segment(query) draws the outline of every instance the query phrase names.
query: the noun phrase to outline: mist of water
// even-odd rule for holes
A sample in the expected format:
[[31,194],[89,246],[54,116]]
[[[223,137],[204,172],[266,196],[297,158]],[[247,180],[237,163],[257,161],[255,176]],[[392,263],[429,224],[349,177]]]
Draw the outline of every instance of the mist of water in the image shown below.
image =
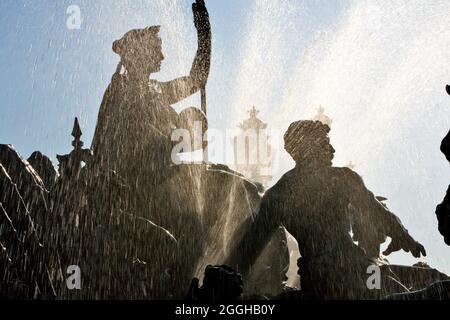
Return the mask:
[[[284,132],[291,121],[312,118],[320,105],[324,106],[328,115],[333,119],[331,135],[332,143],[337,151],[334,165],[356,164],[356,171],[362,175],[369,189],[388,198],[388,205],[402,220],[413,236],[428,248],[428,261],[434,266],[448,272],[450,268],[448,251],[437,230],[437,223],[434,214],[435,207],[442,199],[450,178],[447,163],[439,151],[439,144],[450,126],[449,109],[450,102],[444,91],[445,84],[449,82],[450,66],[450,22],[447,17],[450,7],[449,1],[435,1],[428,3],[417,1],[355,1],[345,8],[337,21],[316,31],[315,36],[299,57],[296,67],[288,73],[283,73],[284,81],[274,85],[283,86],[283,95],[278,104],[260,102],[258,106],[265,114],[270,114],[266,121]],[[236,105],[241,105],[243,101],[264,101],[262,94],[273,91],[274,79],[279,69],[280,60],[276,58],[280,39],[267,42],[252,41],[253,36],[259,39],[261,34],[272,36],[271,31],[277,34],[283,29],[272,29],[263,23],[253,25],[256,30],[249,34],[249,45],[243,68],[245,75],[240,77],[236,89],[239,93]],[[276,174],[277,178],[292,166],[292,161],[284,156],[281,169]],[[392,262],[413,263],[413,259],[398,253],[392,258]],[[257,56],[262,54],[269,56],[262,62]],[[271,22],[271,27],[282,21]],[[297,56],[293,47],[291,56]],[[274,19],[285,18],[271,15]],[[257,9],[253,16],[260,14]],[[278,2],[283,9],[283,1]]]

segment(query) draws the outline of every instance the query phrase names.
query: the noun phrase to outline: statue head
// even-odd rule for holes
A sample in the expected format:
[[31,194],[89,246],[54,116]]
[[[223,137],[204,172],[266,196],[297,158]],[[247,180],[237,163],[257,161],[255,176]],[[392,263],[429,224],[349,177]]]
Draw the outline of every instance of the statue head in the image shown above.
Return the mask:
[[331,166],[335,151],[330,142],[328,134],[331,131],[329,126],[321,123],[320,121],[302,120],[291,124],[284,136],[285,149],[297,163],[301,162],[306,163],[317,163]]
[[162,60],[163,62],[164,57],[162,53],[162,41],[159,35],[160,26],[152,26],[142,29],[135,29],[128,32],[120,39],[115,41],[113,44],[113,51],[119,55],[120,55],[122,63],[129,74],[133,75],[138,74],[144,74],[147,76],[152,73],[160,71]]

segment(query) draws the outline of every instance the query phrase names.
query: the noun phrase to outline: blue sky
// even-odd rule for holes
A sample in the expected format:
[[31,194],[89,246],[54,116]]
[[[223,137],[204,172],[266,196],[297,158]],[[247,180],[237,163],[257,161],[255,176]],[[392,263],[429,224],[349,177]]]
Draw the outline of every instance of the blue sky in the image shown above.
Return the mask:
[[[387,1],[352,0],[226,0],[207,0],[212,23],[214,41],[212,70],[207,89],[210,127],[222,129],[234,128],[252,104],[261,110],[261,117],[282,134],[291,121],[313,117],[320,104],[333,119],[331,139],[336,151],[336,165],[343,165],[352,162],[371,190],[388,198],[388,205],[402,220],[413,235],[428,248],[427,262],[450,273],[449,251],[437,231],[434,209],[443,197],[450,180],[448,164],[439,151],[439,143],[450,127],[449,100],[443,89],[450,80],[450,24],[447,14],[450,10],[450,2],[446,0],[427,2],[416,0]],[[195,30],[192,23],[191,0],[157,0],[69,0],[2,0],[0,4],[0,97],[0,143],[12,143],[25,158],[37,149],[56,160],[56,154],[70,152],[71,133],[74,116],[80,117],[86,147],[90,145],[102,96],[116,67],[119,58],[111,51],[112,42],[131,29],[160,24],[165,58],[161,72],[154,77],[164,80],[187,74],[196,50]],[[66,26],[66,8],[74,4],[80,6],[82,22],[81,30],[68,30]],[[280,147],[280,165],[274,180],[292,166],[292,162]],[[177,110],[200,103],[197,95],[175,106]],[[411,263],[416,261],[403,254],[397,254],[392,258],[394,262]]]
[[[190,1],[177,1],[185,16],[179,28],[185,29],[189,39],[183,40],[186,52],[176,52],[171,45],[177,38],[165,37],[169,26],[163,24],[166,7],[160,5],[164,1],[116,1],[112,4],[108,1],[64,1],[44,0],[39,2],[26,0],[12,1],[7,0],[0,3],[0,39],[2,46],[0,53],[0,61],[3,71],[0,75],[0,94],[2,101],[0,112],[0,135],[2,143],[13,143],[25,157],[38,148],[55,160],[55,154],[66,152],[70,149],[70,130],[75,116],[80,117],[87,145],[91,139],[101,98],[115,68],[118,58],[111,50],[111,43],[130,29],[149,25],[162,24],[161,34],[164,42],[166,59],[158,78],[167,79],[188,73],[196,49],[195,32],[191,23]],[[224,1],[210,0],[208,4],[213,26],[215,46],[220,47],[220,62],[214,64],[209,86],[230,87],[236,75],[239,56],[247,20],[250,13],[251,1]],[[316,23],[327,22],[341,5],[337,2],[316,1],[310,8],[317,17],[325,13],[323,20],[317,19]],[[66,25],[66,8],[74,3],[81,8],[82,25],[80,30],[67,30]],[[227,109],[227,100],[233,96],[228,92],[226,97],[220,99],[220,106],[210,106],[212,121],[223,122],[223,117],[229,116],[222,109]],[[174,59],[183,60],[174,67]],[[214,95],[208,98],[214,102]]]

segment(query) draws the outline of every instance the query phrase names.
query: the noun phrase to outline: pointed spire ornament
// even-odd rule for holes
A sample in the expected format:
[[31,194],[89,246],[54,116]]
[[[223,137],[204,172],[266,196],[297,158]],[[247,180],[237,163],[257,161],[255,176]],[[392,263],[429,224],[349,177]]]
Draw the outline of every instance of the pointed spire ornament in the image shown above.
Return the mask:
[[69,178],[78,177],[81,171],[83,163],[87,164],[90,159],[92,155],[90,149],[82,149],[84,144],[81,139],[82,133],[79,123],[78,118],[75,118],[72,133],[73,138],[72,145],[74,149],[70,154],[66,155],[56,155],[59,162],[59,172],[62,178]]
[[77,150],[81,149],[84,144],[81,140],[82,132],[79,123],[78,118],[76,117],[74,122],[74,126],[71,134],[74,138],[74,141],[72,142],[72,146]]

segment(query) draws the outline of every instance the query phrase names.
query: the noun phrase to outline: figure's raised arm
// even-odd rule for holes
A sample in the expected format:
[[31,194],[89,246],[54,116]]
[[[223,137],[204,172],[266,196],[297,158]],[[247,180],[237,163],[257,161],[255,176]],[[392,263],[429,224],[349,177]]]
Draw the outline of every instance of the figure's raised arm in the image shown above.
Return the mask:
[[209,19],[209,15],[203,0],[197,0],[192,6],[194,18],[194,23],[197,30],[198,38],[198,48],[189,76],[178,78],[168,82],[161,82],[161,89],[165,105],[166,104],[174,104],[184,99],[197,92],[201,89],[205,87],[209,75],[211,58],[211,29]]

